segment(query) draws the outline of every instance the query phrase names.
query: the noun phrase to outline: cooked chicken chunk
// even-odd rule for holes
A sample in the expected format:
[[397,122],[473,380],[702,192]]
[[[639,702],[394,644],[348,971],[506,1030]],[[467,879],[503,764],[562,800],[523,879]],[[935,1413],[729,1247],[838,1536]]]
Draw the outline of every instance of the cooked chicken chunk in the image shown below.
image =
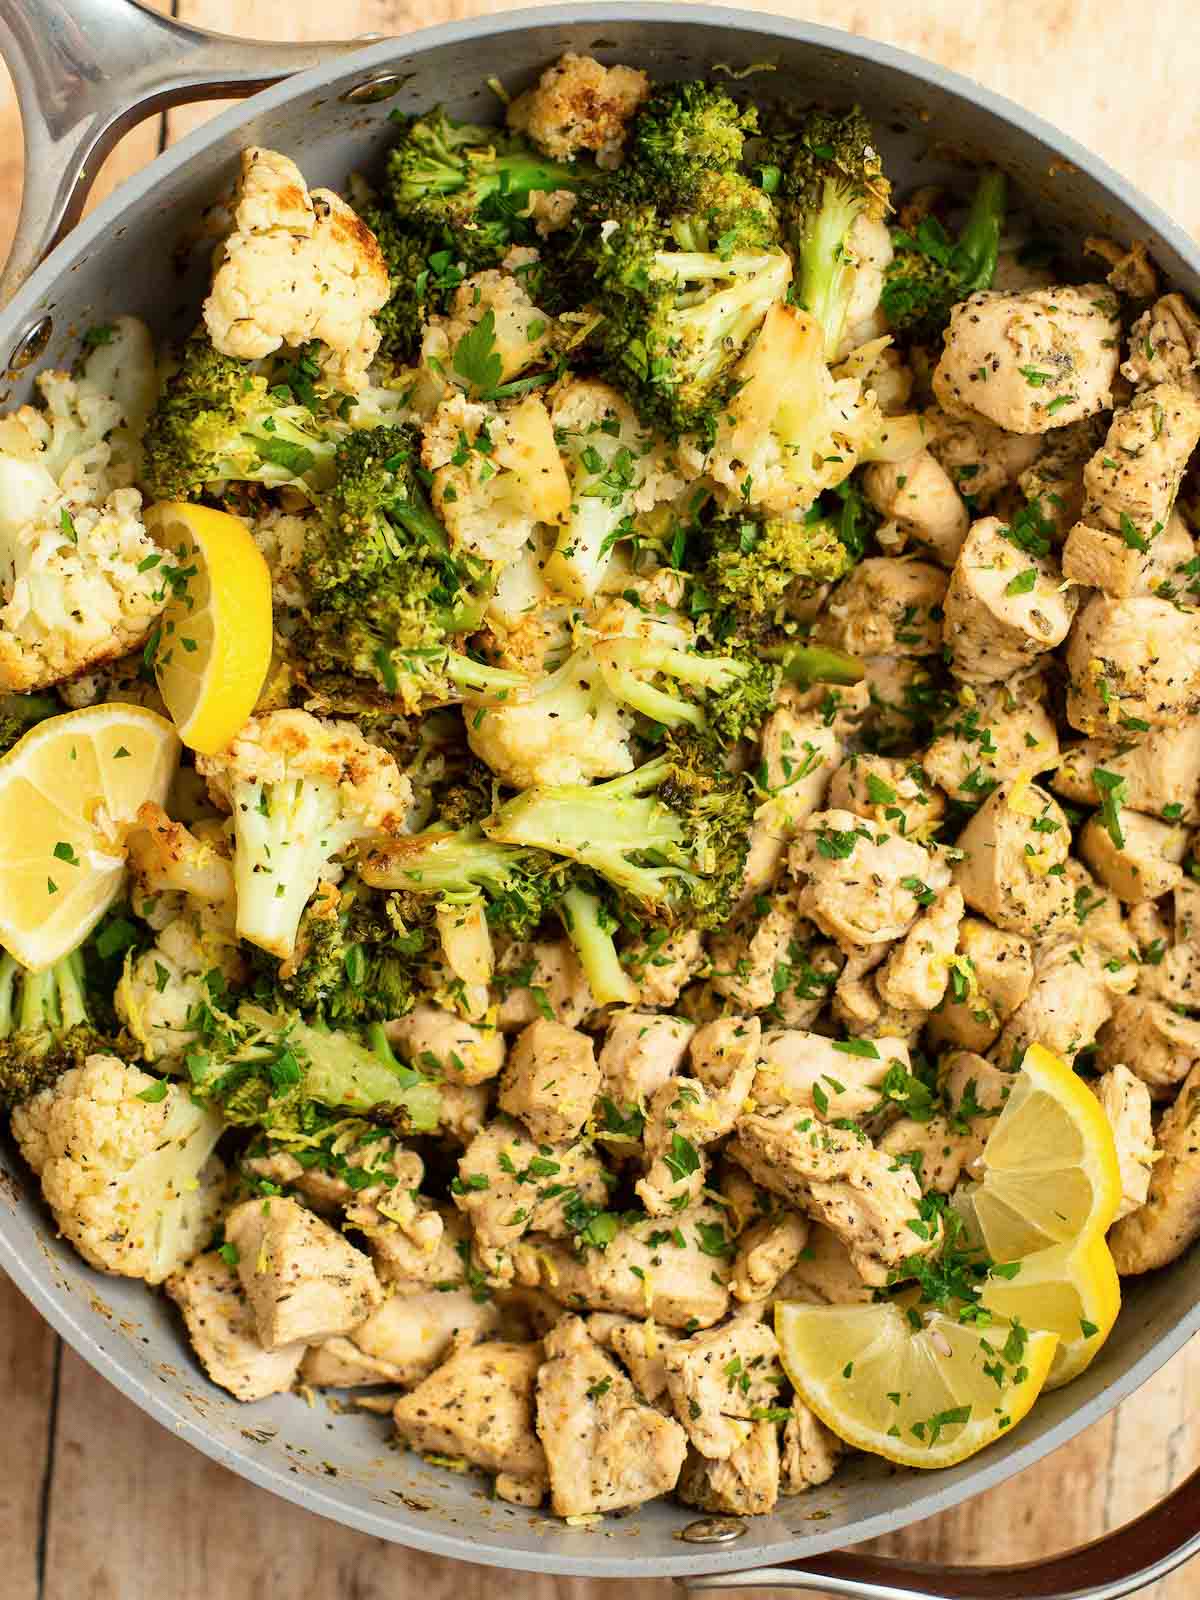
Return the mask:
[[1119,358],[1120,312],[1116,297],[1102,283],[1039,289],[1013,294],[978,292],[954,308],[932,386],[941,408],[954,415],[980,415],[1010,433],[1041,434],[1110,407]]
[[349,1333],[313,1346],[307,1353],[300,1373],[305,1381],[317,1387],[352,1387],[385,1383],[408,1387],[424,1379],[455,1349],[463,1348],[495,1331],[500,1318],[495,1301],[478,1299],[475,1293],[464,1288],[391,1296]]
[[855,1265],[849,1249],[840,1237],[829,1228],[818,1223],[812,1224],[807,1245],[798,1260],[776,1287],[774,1301],[797,1299],[809,1304],[852,1304],[869,1302],[873,1297],[873,1288],[864,1279]]
[[1109,820],[1095,814],[1084,824],[1079,837],[1079,853],[1102,884],[1127,905],[1160,898],[1184,880],[1182,863],[1188,851],[1188,830],[1180,824],[1165,822],[1151,816],[1118,807]]
[[[610,1335],[611,1347],[626,1368],[639,1394],[652,1404],[663,1400],[664,1408],[670,1404],[665,1399],[667,1388],[666,1352],[677,1342],[677,1337],[656,1326],[652,1320],[639,1321],[629,1318],[616,1319]],[[594,1318],[589,1320],[589,1328]]]
[[1174,1090],[1200,1063],[1200,1022],[1179,1014],[1161,1001],[1131,994],[1114,1002],[1112,1018],[1100,1032],[1096,1061],[1098,1068],[1105,1069],[1124,1063],[1148,1086],[1154,1099],[1170,1099]]
[[941,858],[896,833],[875,829],[850,811],[830,810],[813,815],[790,848],[789,864],[799,886],[799,908],[848,954],[903,937],[918,915],[922,898],[929,890],[936,894],[948,885],[949,871]]
[[1068,642],[1066,658],[1070,679],[1066,713],[1070,723],[1084,733],[1110,737],[1124,726],[1178,727],[1200,711],[1200,614],[1151,595],[1116,600],[1096,593],[1081,609]]
[[466,1145],[480,1130],[486,1121],[489,1104],[487,1084],[468,1086],[444,1081],[439,1087],[438,1133],[456,1143]]
[[794,1398],[791,1404],[792,1413],[783,1428],[780,1486],[780,1492],[785,1495],[797,1494],[827,1482],[833,1475],[846,1448],[842,1441],[825,1426],[806,1405]]
[[772,1030],[764,1034],[751,1096],[757,1107],[815,1109],[823,1119],[856,1118],[866,1115],[879,1104],[881,1085],[890,1068],[898,1063],[906,1072],[910,1064],[909,1049],[901,1039],[834,1041],[820,1034],[795,1030]]
[[916,761],[876,754],[854,754],[844,761],[833,774],[829,787],[827,804],[830,809],[851,811],[882,828],[893,828],[904,836],[921,840],[927,839],[937,827],[945,811],[945,800],[930,780],[930,776]]
[[399,1228],[377,1227],[369,1235],[370,1254],[379,1280],[390,1293],[415,1294],[432,1285],[448,1288],[465,1280],[465,1264],[470,1255],[469,1232],[465,1218],[452,1206],[442,1205],[421,1215],[437,1220],[436,1236],[431,1228],[428,1237],[413,1237]]
[[813,630],[813,639],[856,655],[920,656],[938,653],[942,644],[942,607],[946,592],[947,576],[940,567],[907,558],[872,557],[860,562],[837,588]]
[[350,1220],[356,1225],[377,1221],[380,1201],[407,1222],[415,1217],[417,1208],[412,1196],[424,1179],[424,1164],[419,1155],[408,1149],[378,1127],[364,1137],[336,1143],[329,1165],[305,1165],[286,1148],[244,1160],[243,1171],[296,1191],[310,1209],[327,1216],[352,1209],[355,1214]]
[[784,690],[782,701],[764,722],[760,743],[761,772],[767,796],[756,813],[741,902],[743,907],[771,885],[777,877],[787,843],[812,813],[822,806],[831,774],[844,755],[844,730],[839,729],[837,717],[827,717],[820,710],[801,704],[801,697]]
[[638,986],[638,1004],[645,1008],[672,1007],[685,986],[705,968],[707,959],[702,936],[696,929],[689,928],[670,932],[659,928],[622,950],[622,964]]
[[498,961],[495,985],[499,998],[496,1026],[504,1032],[519,1030],[549,1012],[556,1021],[568,1027],[576,1027],[597,1007],[586,978],[570,943],[564,939],[560,941],[518,941],[508,946]]
[[545,1338],[546,1359],[539,1372],[537,1386],[537,1429],[546,1455],[553,1511],[566,1518],[634,1506],[674,1489],[686,1451],[686,1438],[678,1424],[642,1400],[620,1368],[590,1337],[582,1319],[566,1316]]
[[1069,932],[1043,941],[1036,950],[1033,982],[1025,999],[1009,1018],[992,1051],[994,1059],[1003,1067],[1019,1063],[1030,1044],[1039,1043],[1068,1061],[1095,1041],[1097,1034],[1112,1013],[1111,975],[1106,969],[1106,954],[1091,939]]
[[1139,388],[1168,382],[1180,385],[1194,393],[1200,392],[1200,320],[1182,294],[1172,293],[1160,299],[1137,319],[1130,330],[1128,358],[1121,368],[1123,375]]
[[1055,543],[1062,543],[1081,515],[1084,501],[1084,468],[1104,440],[1106,418],[1097,416],[1045,434],[1045,448],[1035,461],[1020,474],[1018,481],[1021,492],[1034,506],[1036,517]]
[[876,987],[880,998],[887,1005],[898,1010],[912,1009],[929,1011],[939,1004],[947,989],[950,969],[957,945],[959,926],[964,916],[964,903],[960,889],[951,886],[921,914],[903,940],[891,953],[876,977]]
[[780,1451],[777,1425],[770,1420],[753,1423],[747,1440],[729,1456],[720,1460],[709,1459],[693,1448],[688,1451],[678,1484],[678,1494],[683,1503],[716,1515],[765,1515],[774,1509],[780,1490]]
[[1100,806],[1102,796],[1093,775],[1097,767],[1122,781],[1122,805],[1129,809],[1194,824],[1200,821],[1200,725],[1194,722],[1160,728],[1135,739],[1087,739],[1063,747],[1060,767],[1049,781],[1051,787],[1067,800],[1083,805]]
[[590,1036],[556,1022],[540,1018],[526,1027],[512,1042],[500,1082],[499,1107],[524,1123],[537,1143],[569,1144],[580,1134],[591,1113],[602,1079]]
[[1146,1202],[1156,1155],[1156,1148],[1151,1113],[1151,1096],[1148,1087],[1123,1064],[1117,1063],[1096,1081],[1093,1088],[1112,1129],[1120,1167],[1122,1196],[1116,1220],[1131,1214]]
[[1048,555],[1036,555],[1010,539],[1008,526],[995,516],[974,522],[958,556],[945,597],[945,634],[954,674],[967,682],[1002,682],[1025,669],[1043,653],[1058,646],[1067,636],[1078,603],[1074,591],[1064,588],[1056,562]]
[[1048,441],[1035,434],[1014,434],[996,426],[981,416],[953,416],[934,406],[921,415],[928,450],[943,466],[963,496],[979,509],[986,509],[1005,490],[1018,482],[1019,477],[1037,461]]
[[1175,1101],[1164,1114],[1156,1133],[1161,1155],[1152,1168],[1147,1202],[1115,1225],[1107,1237],[1119,1273],[1130,1276],[1164,1266],[1181,1254],[1200,1233],[1200,1063],[1192,1067]]
[[1000,683],[963,685],[959,692],[960,704],[938,724],[934,739],[921,757],[928,776],[952,797],[974,805],[998,782],[1035,776],[1058,765],[1059,743],[1055,723],[1045,703],[1045,684],[1041,674],[1036,672]]
[[776,1404],[782,1380],[775,1335],[766,1324],[741,1316],[719,1327],[676,1342],[665,1353],[668,1392],[676,1415],[696,1450],[712,1460],[726,1459],[749,1438],[754,1411]]
[[963,1178],[971,1176],[970,1169],[982,1153],[991,1124],[982,1122],[964,1127],[951,1118],[936,1114],[924,1122],[905,1117],[894,1123],[879,1139],[880,1150],[913,1166],[923,1189],[949,1195]]
[[541,1345],[495,1341],[462,1348],[409,1393],[398,1398],[393,1413],[397,1436],[411,1448],[421,1453],[460,1457],[494,1475],[497,1497],[521,1505],[540,1505],[548,1485],[546,1458],[535,1429],[535,1387],[543,1356]]
[[861,719],[861,728],[883,747],[911,743],[916,729],[928,715],[928,708],[934,692],[934,679],[929,658],[883,655],[864,658],[863,663],[865,678],[858,688],[867,690],[868,707]]
[[[825,1223],[847,1244],[853,1263],[866,1282],[886,1284],[889,1272],[910,1255],[930,1253],[941,1240],[940,1225],[924,1223],[919,1214],[920,1188],[909,1169],[894,1170],[894,1162],[861,1134],[791,1112],[772,1117],[754,1113],[741,1117],[727,1154],[746,1168],[754,1180]],[[926,1238],[908,1226],[916,1221]]]
[[1193,1011],[1200,1009],[1200,884],[1186,878],[1176,887],[1173,898],[1173,920],[1168,924],[1161,907],[1148,902],[1130,912],[1130,932],[1136,936],[1140,964],[1137,988],[1140,995],[1164,1001],[1172,1006]]
[[255,1315],[236,1272],[217,1251],[202,1254],[166,1279],[163,1287],[181,1310],[194,1351],[211,1380],[245,1403],[288,1390],[295,1379],[306,1349],[302,1340],[266,1349],[258,1339]]
[[831,1009],[831,1019],[853,1037],[877,1042],[894,1041],[910,1046],[915,1045],[929,1014],[923,1009],[898,1009],[884,1003],[878,994],[876,974],[870,974],[862,978],[846,978],[844,974],[835,991]]
[[[969,514],[952,478],[933,455],[924,450],[899,463],[879,462],[868,465],[863,474],[863,489],[867,498],[888,523],[894,525],[896,542],[910,540],[923,546],[942,567],[951,568],[968,530]],[[880,529],[880,543],[888,545]]]
[[765,1299],[796,1263],[807,1244],[810,1228],[809,1218],[794,1210],[782,1209],[753,1223],[738,1234],[730,1288],[735,1298],[743,1302],[753,1302]]
[[622,65],[606,67],[592,57],[569,52],[543,71],[537,84],[511,102],[507,114],[508,127],[526,134],[547,155],[558,161],[570,161],[582,152],[592,152],[600,168],[619,166],[627,125],[650,92],[650,81],[642,70]]
[[809,943],[815,931],[798,910],[795,893],[776,893],[766,899],[766,909],[761,909],[761,900],[725,932],[716,932],[709,940],[712,988],[740,1011],[753,1012],[766,1009],[775,1003],[777,974],[789,968],[793,955]]
[[470,1086],[495,1078],[504,1063],[505,1041],[496,1028],[467,1021],[437,1006],[421,1003],[405,1016],[387,1023],[388,1037],[393,1046],[404,1059],[427,1068],[435,1063],[439,1075],[450,1082]]
[[1033,958],[1030,943],[1019,935],[1001,930],[985,919],[967,915],[959,926],[957,955],[948,994],[929,1020],[929,1038],[934,1045],[956,1045],[970,1051],[984,1051],[994,1042],[1004,1023],[1026,997],[1033,979]]
[[599,1055],[601,1092],[611,1098],[619,1109],[642,1106],[681,1069],[695,1031],[693,1024],[681,1018],[634,1010],[617,1009],[609,1015],[607,1034]]
[[583,1253],[549,1240],[531,1240],[519,1250],[517,1263],[520,1282],[541,1285],[564,1305],[649,1318],[670,1328],[707,1327],[721,1320],[728,1308],[729,1243],[722,1209],[706,1202],[665,1219],[650,1218],[620,1226],[605,1249],[587,1248]]
[[954,879],[967,905],[1003,930],[1033,938],[1043,938],[1065,926],[1072,912],[1071,894],[1065,880],[1065,866],[1070,844],[1070,832],[1065,814],[1054,799],[1041,788],[1019,781],[1002,785],[985,800],[956,841],[964,857],[954,868]]
[[271,1350],[300,1341],[309,1344],[352,1330],[380,1304],[382,1294],[370,1259],[346,1240],[326,1222],[290,1198],[274,1197],[264,1200],[249,1200],[236,1207],[225,1219],[225,1237],[238,1253],[238,1273],[254,1316],[260,1342]]

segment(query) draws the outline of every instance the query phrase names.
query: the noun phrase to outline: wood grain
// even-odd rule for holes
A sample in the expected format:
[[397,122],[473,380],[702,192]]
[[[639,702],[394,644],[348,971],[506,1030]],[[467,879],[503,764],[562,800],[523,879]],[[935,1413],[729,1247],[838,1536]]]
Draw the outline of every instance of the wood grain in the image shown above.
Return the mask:
[[[482,1600],[504,1581],[489,1571],[400,1550],[317,1519],[238,1480],[153,1423],[60,1344],[28,1304],[0,1279],[0,1400],[11,1471],[0,1477],[0,1600],[273,1600],[276,1595],[319,1594],[354,1600]],[[771,0],[760,8],[849,29],[937,59],[1038,111],[1102,154],[1200,237],[1200,186],[1193,182],[1193,162],[1200,143],[1200,39],[1193,0],[1131,6],[1118,0]],[[1050,1554],[1120,1524],[1159,1498],[1200,1462],[1200,1419],[1190,1401],[1200,1388],[1200,1342],[1195,1342],[1114,1415],[1019,1479],[879,1546],[934,1561],[1017,1561]],[[510,8],[504,0],[344,0],[334,9],[323,0],[176,0],[176,14],[195,24],[262,37],[310,38],[405,32],[425,23]],[[97,198],[219,107],[176,110],[130,134],[99,175]],[[0,250],[7,244],[19,196],[18,121],[6,73],[0,76]],[[521,1579],[520,1592],[528,1600],[649,1600],[666,1587],[530,1578]],[[1200,1563],[1157,1585],[1149,1600],[1195,1600],[1200,1584]]]

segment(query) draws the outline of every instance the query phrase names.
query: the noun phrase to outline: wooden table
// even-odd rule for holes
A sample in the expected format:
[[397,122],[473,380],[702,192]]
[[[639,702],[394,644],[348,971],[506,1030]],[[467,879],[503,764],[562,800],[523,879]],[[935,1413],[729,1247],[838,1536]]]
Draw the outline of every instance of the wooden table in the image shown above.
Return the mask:
[[[322,1595],[331,1600],[475,1600],[505,1581],[487,1570],[405,1551],[314,1518],[229,1474],[159,1428],[69,1351],[6,1282],[0,1279],[0,1410],[8,1469],[0,1478],[0,1600],[275,1600],[276,1596]],[[1108,158],[1194,232],[1200,233],[1200,190],[1193,165],[1200,142],[1200,21],[1191,0],[859,0],[773,0],[762,7],[884,39],[955,68],[1035,109]],[[1020,1478],[888,1542],[883,1547],[937,1561],[1014,1561],[1050,1554],[1118,1525],[1156,1500],[1200,1462],[1200,1412],[1190,1410],[1200,1384],[1200,1346],[1197,1341],[1111,1417]],[[175,15],[223,31],[281,38],[404,32],[426,23],[508,8],[501,0],[340,0],[174,0]],[[217,108],[174,111],[132,132],[103,169],[96,190],[101,195]],[[521,1600],[649,1600],[666,1589],[530,1577],[520,1581]],[[17,120],[6,82],[0,81],[0,250],[5,246],[20,184]],[[1151,1600],[1194,1600],[1200,1588],[1200,1561],[1156,1587]]]

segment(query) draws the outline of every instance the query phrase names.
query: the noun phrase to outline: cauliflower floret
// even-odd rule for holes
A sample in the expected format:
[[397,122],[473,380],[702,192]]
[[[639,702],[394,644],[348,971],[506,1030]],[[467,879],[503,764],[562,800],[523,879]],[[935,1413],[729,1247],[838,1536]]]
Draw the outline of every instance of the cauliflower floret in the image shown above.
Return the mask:
[[528,136],[533,143],[555,160],[571,160],[581,151],[592,151],[601,169],[619,166],[628,123],[650,92],[649,78],[642,70],[621,65],[607,68],[593,58],[568,52],[542,73],[537,85],[514,100],[506,113],[509,127]]
[[454,353],[460,341],[491,313],[493,337],[489,353],[500,361],[495,383],[506,383],[536,363],[548,349],[552,328],[552,320],[533,303],[520,279],[509,273],[492,268],[465,279],[453,295],[448,316],[432,316],[426,324],[421,347],[421,366],[447,383],[469,388],[468,380],[454,367]]
[[421,461],[433,474],[432,499],[455,547],[502,566],[514,561],[527,544],[539,522],[551,522],[568,513],[571,487],[556,447],[550,416],[540,398],[531,395],[509,410],[476,403],[456,394],[441,404],[424,430]]
[[23,1154],[41,1181],[43,1193],[59,1228],[89,1264],[104,1272],[160,1283],[205,1246],[220,1212],[226,1170],[213,1151],[224,1127],[218,1116],[195,1105],[187,1093],[111,1056],[93,1055],[13,1112],[12,1129]]
[[311,517],[273,508],[263,512],[255,520],[250,529],[256,545],[266,561],[271,575],[272,591],[277,604],[289,609],[301,609],[307,597],[301,573],[308,543],[314,523]]
[[333,858],[357,839],[400,830],[413,802],[412,786],[391,755],[368,742],[352,723],[321,720],[300,710],[279,710],[248,720],[233,743],[217,756],[197,756],[196,769],[206,778],[214,803],[233,813],[236,845],[234,856],[238,935],[284,959],[292,954],[300,916]]
[[136,956],[130,955],[114,996],[117,1013],[140,1045],[144,1059],[153,1062],[179,1060],[198,1037],[195,1020],[200,1007],[212,998],[208,975],[219,974],[227,984],[236,985],[245,980],[245,968],[230,923],[206,908],[174,917],[159,931],[155,944]]
[[148,801],[138,809],[135,827],[126,840],[130,870],[140,898],[165,893],[183,893],[214,907],[232,909],[235,894],[233,875],[224,830],[215,819],[196,823],[196,832],[170,818],[161,806]]
[[242,152],[241,173],[233,208],[233,230],[223,242],[203,316],[214,347],[224,354],[243,360],[263,359],[284,345],[299,346],[318,340],[325,347],[320,358],[325,375],[335,384],[355,394],[366,385],[367,371],[379,347],[380,333],[372,319],[389,298],[389,273],[375,236],[338,194],[324,188],[309,192],[299,169],[286,155],[252,146]]
[[526,702],[514,700],[493,706],[470,718],[466,734],[471,748],[505,784],[522,790],[534,786],[584,783],[629,772],[635,765],[629,748],[630,718],[616,699],[605,689],[599,668],[584,652],[563,666],[552,690]]

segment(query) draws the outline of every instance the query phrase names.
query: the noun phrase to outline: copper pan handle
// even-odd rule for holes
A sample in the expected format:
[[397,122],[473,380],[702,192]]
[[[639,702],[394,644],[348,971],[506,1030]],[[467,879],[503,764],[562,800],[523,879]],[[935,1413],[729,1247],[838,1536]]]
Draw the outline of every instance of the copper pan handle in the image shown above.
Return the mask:
[[21,210],[12,249],[0,278],[0,308],[7,302],[48,251],[78,219],[87,193],[103,161],[124,133],[155,112],[184,102],[249,95],[283,78],[361,46],[361,39],[300,44],[246,41],[194,28],[128,0],[0,0],[0,51],[12,72],[23,126],[25,179]]
[[1200,1553],[1200,1474],[1198,1470],[1173,1492],[1140,1517],[1109,1534],[1049,1560],[999,1567],[946,1567],[870,1555],[850,1549],[799,1563],[684,1579],[688,1590],[792,1589],[865,1600],[1117,1600],[1143,1590]]

